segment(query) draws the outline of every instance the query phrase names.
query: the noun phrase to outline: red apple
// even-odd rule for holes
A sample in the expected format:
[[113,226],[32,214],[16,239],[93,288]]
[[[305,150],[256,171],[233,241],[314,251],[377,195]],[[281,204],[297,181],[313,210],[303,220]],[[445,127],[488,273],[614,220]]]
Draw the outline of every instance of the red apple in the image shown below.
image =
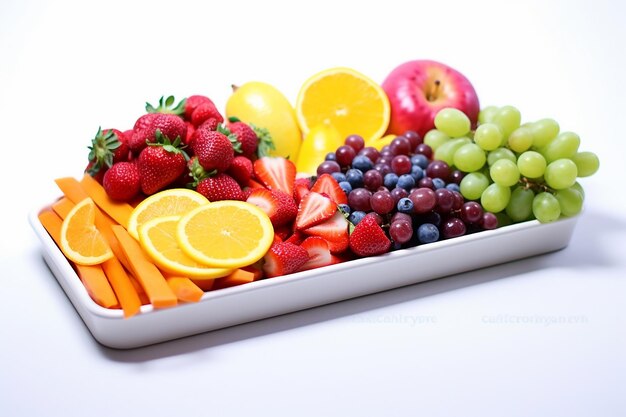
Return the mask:
[[471,120],[473,127],[476,125],[480,108],[477,94],[469,80],[462,74],[456,70],[442,63],[430,60],[413,60],[400,65],[391,71],[382,84],[383,89],[389,97],[391,110],[390,121],[387,133],[400,135],[408,130],[414,130],[423,136],[430,130],[434,128],[434,117],[440,109],[447,107],[454,107],[464,112]]

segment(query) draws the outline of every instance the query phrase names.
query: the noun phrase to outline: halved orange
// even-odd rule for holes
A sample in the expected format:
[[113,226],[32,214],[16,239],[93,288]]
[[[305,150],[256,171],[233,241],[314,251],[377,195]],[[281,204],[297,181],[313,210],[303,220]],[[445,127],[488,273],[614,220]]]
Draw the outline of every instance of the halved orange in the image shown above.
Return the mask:
[[178,243],[176,236],[177,226],[181,216],[168,216],[166,217],[158,217],[143,224],[139,227],[139,239],[142,247],[159,267],[168,273],[196,279],[212,279],[227,276],[234,270],[222,268],[212,268],[198,262],[191,258],[183,252]]
[[86,198],[74,206],[63,221],[61,229],[61,250],[68,259],[80,265],[94,265],[102,263],[114,256],[113,252],[105,238],[95,225],[95,220],[96,206],[94,202],[91,198]]
[[274,230],[268,215],[255,205],[245,202],[229,200],[222,200],[198,207],[182,217],[177,225],[177,237],[180,247],[188,256],[205,265],[218,268],[230,268],[234,269],[253,264],[264,256],[274,239]]
[[354,69],[343,67],[337,67],[321,71],[311,77],[304,83],[299,92],[296,104],[296,114],[301,130],[305,136],[315,126],[322,124],[332,124],[344,138],[352,134],[360,134],[366,142],[382,137],[386,131],[390,120],[390,104],[386,94],[379,84]]
[[134,238],[139,240],[139,235],[138,231],[141,225],[155,218],[167,216],[182,215],[201,205],[209,203],[209,200],[201,194],[191,189],[176,188],[161,191],[148,197],[138,204],[132,212],[128,224],[128,231]]

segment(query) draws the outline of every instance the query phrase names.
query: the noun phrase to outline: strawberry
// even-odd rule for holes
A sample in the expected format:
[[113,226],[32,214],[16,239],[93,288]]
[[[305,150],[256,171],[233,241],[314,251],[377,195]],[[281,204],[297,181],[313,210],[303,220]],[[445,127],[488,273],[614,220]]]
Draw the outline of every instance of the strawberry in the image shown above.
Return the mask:
[[209,172],[215,170],[217,174],[226,171],[234,159],[234,152],[233,147],[228,137],[221,132],[200,128],[196,132],[193,142],[193,151],[202,167]]
[[214,105],[213,101],[209,98],[205,96],[201,95],[191,95],[186,98],[184,106],[184,116],[185,120],[191,122],[191,117],[194,110],[199,106],[206,103],[212,104]]
[[134,124],[132,137],[128,138],[128,143],[131,150],[136,156],[147,146],[147,142],[152,141],[154,132],[151,128],[151,126],[155,118],[158,117],[158,113],[148,113],[139,117]]
[[248,158],[244,156],[236,155],[233,160],[226,172],[230,175],[242,186],[246,186],[252,176],[253,172],[253,168],[252,161]]
[[135,163],[122,161],[113,164],[105,173],[103,179],[103,187],[110,199],[128,202],[138,195],[141,188],[139,169]]
[[181,138],[177,138],[173,143],[159,132],[156,133],[156,142],[151,143],[140,152],[137,163],[140,175],[141,185],[141,189],[145,194],[150,195],[166,187],[178,179],[185,170],[187,164],[185,155],[179,147]]
[[259,207],[266,213],[275,227],[285,225],[291,222],[296,217],[297,211],[297,207],[292,197],[280,191],[274,191],[266,189],[257,188],[252,190],[246,201]]
[[157,130],[161,132],[161,134],[173,142],[178,138],[182,141],[186,138],[187,130],[187,126],[181,117],[174,114],[160,114],[153,120],[149,129],[155,135]]
[[349,244],[350,248],[355,254],[363,257],[379,255],[388,252],[391,245],[391,243],[384,231],[373,216],[367,215],[355,226],[349,238]]
[[348,202],[347,196],[346,194],[339,185],[339,183],[329,174],[325,173],[318,177],[311,189],[313,191],[327,194],[337,205],[342,204],[347,204]]
[[200,180],[196,187],[196,191],[205,196],[209,201],[234,200],[244,201],[244,196],[240,186],[233,178],[226,174],[222,173],[218,173],[217,175],[207,177]]
[[256,178],[268,188],[272,190],[279,190],[293,196],[296,173],[296,168],[294,163],[282,157],[263,157],[256,160],[253,165]]
[[307,236],[302,232],[296,230],[289,236],[285,239],[282,240],[298,245],[299,245],[305,240]]
[[274,232],[275,236],[277,236],[283,241],[289,240],[292,243],[298,244],[301,242],[295,242],[288,239],[291,239],[293,235],[292,230],[289,224],[284,225],[280,226],[275,226],[274,228]]
[[130,150],[126,135],[117,129],[107,129],[103,130],[99,128],[89,147],[89,153],[88,158],[89,162],[86,171],[95,178],[97,177],[102,180],[105,171],[111,167],[114,163],[129,160]]
[[311,188],[311,179],[308,177],[303,177],[295,179],[294,190],[294,198],[297,204],[299,204],[302,198],[307,194],[308,194]]
[[320,223],[332,217],[337,210],[336,204],[326,195],[315,192],[310,192],[305,196],[303,197],[298,207],[298,212],[295,221],[296,229],[303,230]]
[[249,158],[253,158],[256,153],[257,149],[258,137],[254,130],[247,124],[238,120],[237,118],[229,118],[230,122],[227,127],[232,134],[236,136],[237,141],[241,143],[241,150],[243,155]]
[[155,107],[149,103],[146,102],[145,108],[147,113],[173,114],[174,115],[181,116],[185,113],[186,99],[181,100],[178,104],[175,105],[175,97],[171,95],[167,97],[163,96],[159,98],[159,105]]
[[295,244],[287,242],[280,242],[272,245],[264,257],[263,271],[266,278],[276,277],[293,273],[297,271],[308,261],[309,257],[307,250]]
[[331,254],[328,242],[323,238],[315,236],[311,236],[306,239],[299,245],[306,250],[309,256],[309,260],[300,268],[300,271],[304,271],[334,264],[339,263],[340,259]]
[[337,210],[332,217],[317,225],[307,228],[303,232],[307,235],[320,237],[327,241],[331,253],[336,254],[344,252],[349,247],[349,222],[341,211]]
[[196,129],[190,122],[185,122],[185,123],[187,127],[186,134],[185,138],[183,138],[183,143],[184,141],[185,145],[190,146],[193,137],[195,133]]
[[215,119],[218,123],[222,123],[224,119],[213,102],[206,102],[199,105],[195,108],[191,114],[191,123],[196,127],[198,127],[206,121],[210,119]]

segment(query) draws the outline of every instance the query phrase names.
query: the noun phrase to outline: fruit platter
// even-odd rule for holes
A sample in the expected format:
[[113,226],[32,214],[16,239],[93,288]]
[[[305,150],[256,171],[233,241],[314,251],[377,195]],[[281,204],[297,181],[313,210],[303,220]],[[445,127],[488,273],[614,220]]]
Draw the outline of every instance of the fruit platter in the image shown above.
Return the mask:
[[413,60],[395,67],[380,84],[353,68],[337,67],[317,72],[304,82],[293,104],[275,85],[254,81],[235,86],[223,109],[204,93],[177,99],[166,95],[129,117],[129,126],[100,128],[86,144],[84,175],[52,179],[59,191],[58,200],[45,202],[30,214],[29,221],[42,243],[44,259],[95,339],[112,348],[134,348],[270,317],[561,249],[568,245],[584,202],[584,190],[578,179],[593,175],[599,168],[598,156],[581,148],[580,137],[549,118],[526,121],[513,105],[481,107],[476,89],[462,73],[442,63],[429,60]]

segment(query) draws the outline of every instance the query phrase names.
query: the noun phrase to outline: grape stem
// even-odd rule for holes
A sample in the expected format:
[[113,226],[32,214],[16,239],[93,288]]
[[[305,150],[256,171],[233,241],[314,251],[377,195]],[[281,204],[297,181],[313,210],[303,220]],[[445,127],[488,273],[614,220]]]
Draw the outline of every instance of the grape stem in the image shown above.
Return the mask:
[[525,190],[531,189],[537,193],[542,192],[548,192],[554,194],[554,190],[553,190],[549,187],[547,185],[538,183],[531,180],[525,177],[521,177],[519,181]]

